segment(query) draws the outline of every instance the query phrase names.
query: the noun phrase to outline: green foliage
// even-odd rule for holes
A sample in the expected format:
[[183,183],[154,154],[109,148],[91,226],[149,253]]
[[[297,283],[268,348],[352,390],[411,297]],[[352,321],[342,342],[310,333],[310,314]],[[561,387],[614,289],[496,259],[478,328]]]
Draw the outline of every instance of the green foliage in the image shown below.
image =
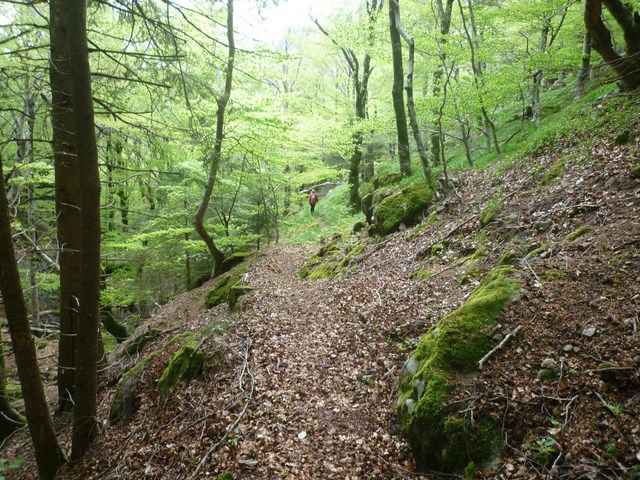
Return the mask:
[[572,232],[565,237],[565,241],[568,242],[572,242],[584,235],[593,229],[593,227],[587,226],[581,226],[573,232]]
[[0,480],[4,480],[7,478],[3,475],[11,470],[19,468],[23,464],[23,459],[18,458],[10,462],[5,458],[0,458]]

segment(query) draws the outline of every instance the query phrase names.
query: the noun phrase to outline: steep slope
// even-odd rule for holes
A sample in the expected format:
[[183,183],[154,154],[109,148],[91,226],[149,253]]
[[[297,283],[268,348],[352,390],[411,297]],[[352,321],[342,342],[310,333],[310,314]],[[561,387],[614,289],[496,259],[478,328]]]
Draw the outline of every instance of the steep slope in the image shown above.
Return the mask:
[[[127,420],[104,426],[100,441],[82,462],[66,467],[60,479],[151,478],[224,478],[416,478],[410,452],[397,427],[395,383],[404,363],[428,328],[461,305],[485,274],[500,263],[517,269],[522,289],[519,300],[506,306],[490,336],[493,347],[520,326],[518,333],[485,361],[481,372],[447,401],[459,402],[468,418],[487,415],[500,419],[500,436],[504,444],[502,458],[493,465],[477,466],[475,474],[481,478],[635,478],[640,464],[638,303],[640,298],[640,180],[631,173],[638,162],[640,122],[632,126],[626,143],[603,140],[586,149],[574,141],[554,145],[512,165],[458,175],[456,189],[436,203],[418,226],[378,240],[355,236],[345,240],[353,254],[330,272],[334,279],[301,280],[297,274],[314,250],[306,246],[282,246],[259,254],[243,278],[253,289],[233,312],[225,304],[205,310],[205,298],[213,282],[179,297],[137,332],[157,328],[157,335],[139,352],[114,357],[101,388],[101,418],[107,418],[117,381],[124,372],[156,351],[143,369],[135,399],[136,409]],[[199,347],[208,354],[201,376],[180,385],[166,401],[160,401],[155,384],[179,343],[170,344],[171,338],[193,332]],[[6,458],[24,457],[25,438],[16,436],[2,452]],[[35,478],[29,461],[9,478]],[[68,437],[67,418],[58,418],[58,430]],[[441,478],[436,473],[421,478]]]

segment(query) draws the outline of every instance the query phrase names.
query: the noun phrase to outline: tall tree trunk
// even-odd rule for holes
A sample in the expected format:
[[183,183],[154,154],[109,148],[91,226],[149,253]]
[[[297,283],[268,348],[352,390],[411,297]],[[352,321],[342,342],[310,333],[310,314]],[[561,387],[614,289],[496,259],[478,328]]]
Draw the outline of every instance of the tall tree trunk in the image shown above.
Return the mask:
[[4,441],[9,435],[18,429],[23,427],[25,423],[25,419],[11,406],[7,393],[6,384],[7,374],[5,361],[4,344],[0,330],[0,441]]
[[[440,36],[438,39],[438,44],[442,45],[446,43],[448,34],[450,30],[452,6],[454,0],[446,0],[446,4],[443,4],[442,0],[436,0],[437,14],[437,20],[440,24]],[[434,129],[430,136],[431,150],[431,159],[432,165],[439,165],[441,161],[440,156],[440,138],[441,134],[438,130],[440,123],[437,119],[438,109],[433,109],[434,119]],[[438,67],[433,75],[433,92],[434,96],[438,96],[440,92],[440,82],[444,72]],[[439,53],[442,65],[445,65],[445,53]]]
[[400,19],[399,3],[397,2],[389,2],[389,21],[393,63],[393,77],[392,98],[394,111],[396,120],[396,124],[398,147],[398,156],[401,175],[408,176],[412,175],[407,123],[404,98],[404,78],[402,52],[401,38],[398,26]]
[[[29,180],[27,190],[27,228],[30,241],[33,248],[29,256],[28,264],[30,289],[31,325],[35,328],[40,328],[39,312],[40,308],[38,278],[37,279],[38,267],[38,259],[37,246],[38,240],[36,216],[36,199],[35,188],[32,181]],[[27,74],[24,81],[24,113],[26,117],[26,134],[25,139],[26,160],[28,165],[34,164],[34,139],[35,117],[35,94],[32,92],[29,75]],[[34,176],[34,171],[30,166],[27,171],[27,175]]]
[[[540,92],[542,80],[544,74],[542,69],[537,69],[533,75],[532,96],[532,120],[537,123],[540,119],[541,111]],[[548,40],[550,24],[550,19],[545,18],[540,36],[539,45],[539,53],[546,53]]]
[[88,54],[86,23],[86,0],[65,0],[64,8],[68,31],[69,45],[69,65],[73,82],[72,101],[76,124],[76,143],[79,162],[79,175],[82,180],[80,191],[82,232],[81,253],[81,281],[79,302],[78,343],[83,347],[78,349],[78,356],[76,368],[75,403],[71,454],[74,459],[79,459],[97,436],[98,429],[96,391],[97,377],[100,288],[100,183],[91,82],[91,75]]
[[75,142],[76,123],[73,113],[71,94],[72,90],[72,81],[69,64],[69,53],[68,34],[64,16],[62,0],[50,0],[50,34],[51,56],[49,73],[52,93],[52,122],[55,177],[55,193],[57,236],[59,248],[60,280],[60,325],[58,371],[58,411],[66,411],[71,409],[75,388],[75,369],[77,354],[77,331],[80,288],[80,257],[81,235],[80,193],[77,152]]
[[588,81],[591,73],[591,33],[586,29],[583,38],[583,45],[582,50],[581,65],[576,84],[576,97],[581,98],[585,95]]
[[[586,28],[591,36],[591,45],[614,70],[618,75],[618,81],[623,91],[632,91],[640,87],[640,14],[633,11],[633,6],[620,0],[585,0],[585,6],[584,19]],[[602,7],[603,3],[622,29],[626,48],[625,56],[619,55],[614,48],[611,33],[602,20]]]
[[226,107],[231,95],[235,54],[235,46],[233,28],[233,0],[228,0],[227,5],[227,28],[228,52],[224,90],[222,94],[217,100],[216,125],[216,135],[213,155],[211,161],[209,175],[207,183],[203,197],[194,216],[194,225],[197,232],[206,244],[214,262],[214,274],[218,274],[224,258],[224,254],[217,248],[212,238],[208,233],[203,223],[205,214],[209,205],[221,159],[222,143],[224,136],[224,123]]
[[[415,43],[413,39],[404,28],[401,21],[398,13],[396,25],[399,33],[408,45],[408,59],[405,90],[407,94],[407,106],[410,124],[425,176],[425,180],[432,189],[436,189],[436,183],[434,179],[431,167],[427,154],[425,143],[420,132],[415,109],[415,105],[413,91],[413,80],[415,57]],[[399,6],[396,0],[388,0],[392,3],[394,3],[394,7],[399,11]],[[440,127],[442,122],[439,122]]]
[[[476,60],[475,51],[476,49],[474,39],[469,31],[463,9],[461,0],[458,0],[465,36],[469,45],[471,54],[471,63],[473,74],[473,81],[480,100],[482,117],[483,117],[491,132],[495,148],[497,153],[501,153],[494,122],[490,118],[485,103],[480,80],[482,73],[480,64]],[[472,5],[469,1],[469,8],[472,9]]]
[[0,290],[11,335],[11,339],[25,406],[27,420],[34,448],[40,479],[53,479],[57,471],[65,461],[64,455],[58,443],[53,427],[37,361],[35,347],[29,324],[28,316],[14,251],[10,219],[1,158],[0,159],[0,246]]

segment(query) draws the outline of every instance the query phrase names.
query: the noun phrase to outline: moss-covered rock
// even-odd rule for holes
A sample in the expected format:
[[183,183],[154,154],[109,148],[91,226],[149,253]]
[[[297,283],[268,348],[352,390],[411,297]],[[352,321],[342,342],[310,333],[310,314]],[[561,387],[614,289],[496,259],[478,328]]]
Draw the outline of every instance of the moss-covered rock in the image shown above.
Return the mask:
[[142,388],[145,370],[148,365],[166,349],[178,344],[182,344],[186,342],[195,342],[199,336],[193,332],[184,332],[173,337],[161,348],[146,356],[123,374],[116,387],[116,391],[110,407],[109,422],[112,424],[128,419],[136,412],[139,407],[139,394]]
[[234,308],[237,304],[240,298],[253,290],[251,286],[245,285],[235,284],[237,285],[232,286],[229,292],[228,301],[230,308]]
[[490,272],[473,292],[463,306],[446,316],[422,337],[418,346],[406,363],[400,375],[398,386],[398,416],[402,431],[410,445],[419,468],[442,471],[462,471],[471,460],[477,463],[487,462],[500,451],[500,423],[495,419],[475,414],[472,421],[458,413],[466,407],[460,402],[447,406],[447,398],[477,373],[477,363],[491,347],[487,332],[497,319],[506,303],[511,300],[518,289],[518,284],[512,277],[513,269],[500,267]]
[[433,197],[433,192],[429,186],[423,182],[416,182],[391,195],[387,196],[378,203],[374,202],[373,220],[376,225],[384,235],[391,233],[397,230],[401,224],[408,225],[413,224],[424,211],[428,208]]
[[240,284],[243,274],[246,273],[246,269],[237,269],[232,273],[228,274],[219,279],[214,285],[209,292],[205,304],[207,309],[215,306],[220,305],[229,301],[230,290],[236,285]]
[[371,180],[372,185],[374,190],[393,185],[401,181],[403,178],[402,174],[398,172],[394,172],[396,173],[391,173],[374,176]]
[[640,162],[637,162],[632,168],[631,172],[631,176],[634,178],[640,178]]
[[141,389],[143,373],[145,368],[159,353],[159,350],[144,358],[126,372],[123,375],[117,385],[115,394],[111,404],[109,416],[109,423],[112,424],[128,419],[136,412],[139,407],[139,401],[138,396]]
[[195,341],[191,341],[177,350],[173,355],[167,367],[166,367],[157,383],[157,389],[161,399],[166,400],[180,380],[184,380],[188,381],[194,378],[197,373],[201,371],[205,356],[204,352],[198,348],[198,343]]
[[229,271],[234,267],[238,265],[244,261],[252,254],[248,252],[235,252],[224,260],[221,265],[220,273],[225,273]]

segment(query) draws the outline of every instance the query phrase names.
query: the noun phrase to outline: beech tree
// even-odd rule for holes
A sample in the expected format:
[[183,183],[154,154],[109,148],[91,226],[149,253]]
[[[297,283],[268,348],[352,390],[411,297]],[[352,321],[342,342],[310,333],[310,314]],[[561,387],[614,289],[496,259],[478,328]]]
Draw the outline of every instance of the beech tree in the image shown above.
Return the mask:
[[194,216],[194,225],[197,232],[205,243],[214,261],[214,274],[219,273],[224,257],[223,252],[218,249],[204,225],[204,218],[210,203],[211,198],[222,156],[222,145],[224,137],[225,119],[226,108],[231,95],[235,56],[235,47],[233,25],[233,0],[227,0],[227,30],[228,50],[225,76],[224,91],[217,97],[216,127],[214,145],[209,162],[210,168],[207,182],[203,196]]
[[400,21],[400,10],[398,1],[389,1],[389,22],[393,64],[393,80],[392,95],[393,109],[395,114],[400,171],[403,176],[408,176],[412,175],[407,123],[405,108],[404,93],[404,74],[401,39],[399,27]]
[[[591,37],[591,45],[614,70],[618,76],[618,82],[622,90],[628,92],[636,90],[640,85],[640,13],[634,10],[633,5],[619,0],[585,0],[584,18],[585,26]],[[614,47],[611,31],[607,27],[603,20],[602,8],[603,4],[620,27],[623,33],[626,50],[623,55],[619,54]]]

